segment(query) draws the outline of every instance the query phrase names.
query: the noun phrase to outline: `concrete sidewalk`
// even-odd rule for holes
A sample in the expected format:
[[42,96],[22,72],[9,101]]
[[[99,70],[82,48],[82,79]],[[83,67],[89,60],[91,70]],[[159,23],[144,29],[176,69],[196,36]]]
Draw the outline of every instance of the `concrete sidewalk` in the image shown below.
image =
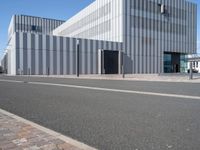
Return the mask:
[[60,134],[48,129],[36,124],[22,118],[0,109],[0,150],[93,150],[95,149],[84,144],[64,136]]
[[173,74],[126,74],[124,79],[122,76],[123,75],[81,75],[78,77],[75,76],[77,75],[48,75],[50,76],[44,75],[32,75],[30,76],[26,75],[23,76],[27,77],[32,77],[57,78],[61,78],[82,79],[86,79],[103,80],[118,80],[135,81],[143,81],[168,82],[173,82],[190,83],[200,83],[200,74],[194,74],[193,79],[194,80],[189,80],[189,74],[175,74],[171,73]]

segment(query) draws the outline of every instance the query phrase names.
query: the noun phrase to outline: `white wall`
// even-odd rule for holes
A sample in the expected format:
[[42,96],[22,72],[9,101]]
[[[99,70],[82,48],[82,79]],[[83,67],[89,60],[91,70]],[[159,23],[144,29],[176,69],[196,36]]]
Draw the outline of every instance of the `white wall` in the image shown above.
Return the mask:
[[[83,38],[99,40],[122,42],[122,21],[123,23],[122,16],[122,12],[123,0],[97,0],[84,9],[73,17],[57,28],[53,31],[53,34],[57,36],[74,37],[79,38]],[[103,26],[102,24],[108,22],[109,26],[109,31],[108,29],[105,33],[104,31],[107,26]],[[83,20],[84,22],[86,21],[88,22],[83,25],[81,25],[82,21],[81,19],[83,19],[87,17],[88,16],[90,17],[86,18],[89,20]],[[93,35],[88,35],[87,31],[88,32],[93,32],[90,30],[94,30],[95,36]],[[109,7],[105,11],[101,11],[104,6],[108,6]],[[97,13],[98,11],[98,17],[96,16],[90,15],[96,11]],[[80,34],[84,32],[86,34]],[[77,26],[79,28],[74,28]],[[106,15],[104,14],[102,13],[106,13]],[[70,30],[70,32],[68,31],[66,30]],[[108,11],[108,13],[105,12]]]
[[[9,72],[9,74],[14,74],[17,69],[17,74],[21,74],[28,75],[29,73],[33,75],[47,75],[49,70],[49,74],[54,75],[71,75],[76,74],[76,62],[77,48],[76,43],[79,39],[79,45],[80,51],[79,56],[80,74],[98,74],[98,51],[99,49],[120,51],[122,48],[122,43],[95,40],[81,39],[48,35],[44,34],[40,34],[21,32],[16,32],[16,53],[15,55],[10,52],[10,57],[8,60],[12,67],[10,67],[13,72]],[[16,57],[17,61],[12,58]]]
[[10,42],[8,44],[7,49],[6,47],[8,55],[8,61],[9,59],[8,64],[8,74],[13,75],[17,74],[16,73],[16,49],[15,51],[16,46],[15,43],[16,45],[15,38],[15,34],[16,33],[12,34]]

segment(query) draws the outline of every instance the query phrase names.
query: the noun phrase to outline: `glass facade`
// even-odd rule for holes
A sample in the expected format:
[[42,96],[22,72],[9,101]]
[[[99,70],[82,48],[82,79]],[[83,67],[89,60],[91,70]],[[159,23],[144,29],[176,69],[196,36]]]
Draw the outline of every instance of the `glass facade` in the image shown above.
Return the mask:
[[171,54],[164,54],[164,73],[172,73],[172,58]]
[[180,72],[183,73],[187,73],[187,66],[188,64],[187,59],[187,55],[183,54],[181,54],[180,57]]
[[164,73],[186,73],[187,71],[187,55],[178,53],[172,53],[166,52],[168,53],[164,53]]

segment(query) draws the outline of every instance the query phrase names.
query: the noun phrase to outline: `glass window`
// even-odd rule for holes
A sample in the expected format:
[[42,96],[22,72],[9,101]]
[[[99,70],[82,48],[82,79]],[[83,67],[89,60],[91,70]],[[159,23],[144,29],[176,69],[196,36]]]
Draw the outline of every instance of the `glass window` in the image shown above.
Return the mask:
[[187,64],[188,66],[187,59],[187,55],[183,54],[181,54],[180,57],[180,72],[183,73],[187,73],[187,66],[188,68]]
[[171,73],[172,71],[172,58],[171,54],[164,54],[164,73]]

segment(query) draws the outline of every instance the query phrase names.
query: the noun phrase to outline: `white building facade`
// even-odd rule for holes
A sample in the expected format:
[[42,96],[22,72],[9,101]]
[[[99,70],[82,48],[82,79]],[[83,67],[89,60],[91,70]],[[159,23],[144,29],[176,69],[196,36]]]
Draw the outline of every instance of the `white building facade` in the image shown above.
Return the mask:
[[[65,74],[76,74],[78,64],[81,74],[114,74],[123,72],[129,74],[150,74],[187,72],[187,55],[196,53],[197,31],[197,5],[186,0],[96,0],[91,4],[66,22],[62,21],[29,16],[17,15],[13,17],[9,29],[9,44],[7,48],[8,52],[7,57],[8,61],[7,65],[9,74],[52,74],[56,75]],[[80,50],[77,56],[77,41],[79,41],[79,45]],[[80,58],[77,62],[77,57]]]
[[59,36],[77,37],[100,40],[106,40],[118,42],[123,42],[123,51],[125,55],[124,64],[126,74],[127,73],[158,73],[185,72],[187,68],[186,55],[196,53],[197,29],[197,5],[185,0],[97,0],[76,15],[54,30],[53,34]]
[[52,30],[61,25],[64,21],[57,20],[31,16],[21,15],[14,15],[11,19],[11,21],[8,30],[8,44],[6,49],[7,53],[5,56],[6,56],[7,60],[7,66],[5,66],[8,74],[14,75],[18,74],[18,70],[22,70],[21,73],[23,73],[24,69],[19,67],[18,63],[22,66],[29,66],[28,62],[24,60],[30,59],[30,55],[25,55],[30,51],[34,51],[36,45],[34,44],[33,46],[33,41],[30,41],[33,39],[29,38],[32,36],[17,36],[18,34],[23,35],[21,34],[32,35],[52,35]]
[[[8,62],[4,63],[4,67],[8,74],[13,75],[72,75],[77,74],[77,65],[78,67],[78,72],[81,74],[88,74],[109,73],[113,73],[117,74],[121,72],[121,57],[122,43],[118,42],[107,41],[86,39],[68,37],[56,36],[52,34],[53,29],[62,24],[63,21],[56,20],[30,16],[18,15],[14,15],[11,21],[11,24],[9,28],[9,44],[7,47],[7,52],[2,62]],[[105,57],[106,61],[108,61],[111,66],[111,71],[108,66],[106,70],[101,64],[105,61],[102,58],[98,59],[102,54],[102,50],[110,51],[117,54],[115,58],[110,58]],[[77,45],[79,48],[79,52],[77,52]],[[112,61],[116,63],[112,66]]]

